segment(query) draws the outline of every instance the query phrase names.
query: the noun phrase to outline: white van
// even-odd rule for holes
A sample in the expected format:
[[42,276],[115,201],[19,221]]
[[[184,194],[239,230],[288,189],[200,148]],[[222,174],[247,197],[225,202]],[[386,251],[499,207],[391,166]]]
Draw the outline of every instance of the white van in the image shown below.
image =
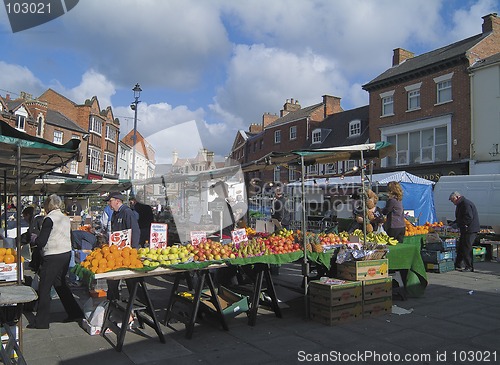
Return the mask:
[[437,219],[440,220],[446,219],[451,220],[455,220],[455,206],[449,201],[449,197],[452,192],[457,191],[475,204],[478,211],[480,224],[482,226],[492,226],[496,233],[500,232],[500,174],[490,174],[488,175],[463,175],[441,176],[434,188],[434,199]]

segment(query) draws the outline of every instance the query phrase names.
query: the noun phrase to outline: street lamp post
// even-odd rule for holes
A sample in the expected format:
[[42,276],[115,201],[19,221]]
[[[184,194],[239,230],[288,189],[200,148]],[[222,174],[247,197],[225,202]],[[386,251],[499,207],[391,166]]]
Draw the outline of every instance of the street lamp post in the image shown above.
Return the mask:
[[134,100],[130,106],[133,111],[134,109],[134,127],[133,140],[133,144],[132,151],[133,149],[132,157],[131,176],[131,180],[133,180],[135,176],[135,164],[136,154],[137,132],[137,112],[140,94],[142,90],[139,84],[137,83],[133,89],[132,89],[134,93]]

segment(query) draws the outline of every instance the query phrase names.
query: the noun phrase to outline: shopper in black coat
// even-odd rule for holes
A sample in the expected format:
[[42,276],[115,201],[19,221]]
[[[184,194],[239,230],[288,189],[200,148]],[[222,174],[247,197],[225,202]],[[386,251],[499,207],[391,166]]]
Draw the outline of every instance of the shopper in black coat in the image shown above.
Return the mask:
[[[457,246],[457,255],[455,263],[455,268],[463,271],[470,272],[474,271],[473,264],[473,256],[472,247],[480,228],[478,213],[476,207],[473,202],[467,199],[458,192],[453,192],[448,199],[456,206],[455,213],[456,220],[455,222],[460,230],[460,235]],[[465,266],[462,270],[462,263]]]

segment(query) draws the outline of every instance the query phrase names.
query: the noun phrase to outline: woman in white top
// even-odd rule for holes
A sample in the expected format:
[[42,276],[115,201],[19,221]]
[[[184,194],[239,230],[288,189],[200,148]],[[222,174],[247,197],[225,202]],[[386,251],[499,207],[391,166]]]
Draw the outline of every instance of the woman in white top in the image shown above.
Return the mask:
[[44,205],[46,215],[43,221],[39,235],[33,234],[34,242],[42,252],[42,260],[39,272],[40,277],[39,288],[39,299],[37,313],[35,317],[35,322],[28,325],[28,328],[46,329],[49,328],[51,295],[50,296],[51,287],[54,287],[63,305],[68,316],[63,322],[75,321],[81,319],[84,315],[82,310],[73,295],[66,282],[66,275],[68,271],[71,254],[71,230],[70,219],[61,211],[62,199],[54,193],[45,200]]

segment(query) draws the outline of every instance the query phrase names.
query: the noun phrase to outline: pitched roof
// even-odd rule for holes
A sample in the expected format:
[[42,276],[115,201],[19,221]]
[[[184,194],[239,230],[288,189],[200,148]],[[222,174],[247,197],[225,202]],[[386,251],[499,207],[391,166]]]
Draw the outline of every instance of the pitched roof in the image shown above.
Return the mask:
[[[311,144],[308,148],[322,148],[337,147],[363,144],[367,142],[369,138],[369,130],[368,126],[369,114],[369,105],[359,107],[357,108],[348,110],[330,115],[317,125],[323,130],[328,130],[330,131],[325,139],[320,143]],[[361,120],[361,134],[355,136],[349,137],[349,123],[355,120]]]
[[[146,143],[144,138],[140,133],[139,131],[136,131],[136,148],[139,148],[147,159],[151,159],[148,153],[148,148],[146,148]],[[129,131],[122,139],[121,138],[122,143],[132,148],[133,148],[134,142],[133,136],[134,134],[134,130]]]
[[323,107],[323,103],[319,103],[306,107],[302,108],[296,111],[292,111],[281,117],[276,120],[265,127],[265,129],[276,127],[285,124],[289,122],[305,119],[311,115],[314,111],[320,107]]
[[363,89],[368,90],[375,87],[381,82],[399,78],[406,74],[410,73],[430,67],[432,65],[436,65],[454,59],[465,57],[465,53],[489,35],[482,33],[454,43],[406,60],[398,65],[392,67],[387,70],[366,84],[362,86]]
[[66,129],[82,133],[87,133],[87,131],[59,112],[48,108],[46,116],[46,123],[52,125],[60,127]]
[[500,52],[493,55],[475,62],[469,69],[471,71],[475,70],[479,68],[486,67],[500,62]]

